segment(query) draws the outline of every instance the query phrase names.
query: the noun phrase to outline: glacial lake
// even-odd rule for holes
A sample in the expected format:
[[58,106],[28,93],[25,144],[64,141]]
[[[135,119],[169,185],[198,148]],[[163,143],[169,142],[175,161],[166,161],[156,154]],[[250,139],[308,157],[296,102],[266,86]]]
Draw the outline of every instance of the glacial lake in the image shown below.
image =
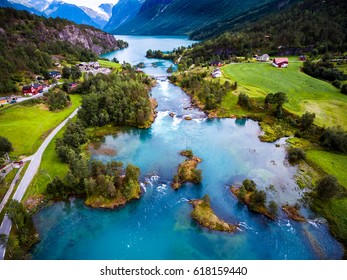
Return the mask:
[[[116,156],[108,156],[96,153],[93,157],[104,162],[115,160],[136,165],[141,168],[142,196],[140,200],[134,201],[116,210],[99,210],[86,207],[81,199],[76,199],[57,203],[40,211],[33,219],[42,239],[32,251],[33,259],[132,260],[143,260],[212,259],[216,260],[229,259],[340,259],[343,255],[343,246],[330,235],[326,221],[305,208],[303,212],[309,222],[301,223],[290,220],[281,212],[277,221],[272,221],[262,215],[253,213],[236,199],[229,189],[230,185],[239,185],[244,179],[249,178],[257,182],[258,188],[267,191],[268,200],[273,200],[280,204],[300,202],[303,194],[295,182],[296,167],[290,166],[286,160],[286,141],[282,139],[275,143],[262,143],[258,137],[262,132],[257,122],[243,119],[207,119],[204,113],[197,109],[191,108],[190,99],[179,87],[173,85],[166,80],[160,80],[150,93],[158,102],[158,115],[151,128],[143,130],[127,127],[120,128],[118,134],[106,136],[100,144],[100,149],[107,148],[116,150]],[[110,59],[114,57],[135,64],[142,62],[146,64],[145,72],[151,75],[164,75],[171,62],[155,59],[145,59],[147,49],[168,51],[183,45],[188,46],[195,42],[179,37],[161,37],[119,36],[130,44],[128,49],[110,53],[103,56]],[[210,195],[212,207],[218,216],[231,223],[239,224],[239,231],[235,233],[222,233],[203,228],[190,218],[192,206],[187,202],[191,199],[201,198],[206,194]],[[201,185],[185,184],[178,191],[174,191],[170,185],[179,163],[185,159],[178,153],[186,148],[190,149],[204,161],[197,166],[202,170],[203,179]],[[183,118],[188,114],[193,119],[189,122]],[[177,116],[171,117],[169,112],[175,112]],[[272,183],[273,189],[268,188]]]

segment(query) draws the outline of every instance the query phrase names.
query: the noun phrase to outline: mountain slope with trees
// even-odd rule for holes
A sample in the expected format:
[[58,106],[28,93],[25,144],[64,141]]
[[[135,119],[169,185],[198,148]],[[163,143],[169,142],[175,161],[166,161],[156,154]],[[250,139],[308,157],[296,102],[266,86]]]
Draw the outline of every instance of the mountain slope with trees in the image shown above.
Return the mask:
[[181,63],[189,65],[194,63],[197,64],[209,62],[217,60],[229,60],[236,56],[243,56],[250,57],[255,53],[267,53],[271,55],[291,55],[310,52],[314,54],[330,52],[338,52],[343,53],[347,48],[347,3],[343,0],[334,0],[322,2],[318,2],[314,0],[304,0],[279,12],[275,12],[256,21],[246,24],[241,25],[236,25],[228,31],[217,37],[204,41],[185,53]]
[[209,0],[202,0],[198,1],[192,0],[146,0],[143,4],[137,15],[131,20],[118,27],[113,25],[109,25],[107,30],[113,30],[112,33],[117,34],[148,35],[180,35],[189,34],[195,30],[202,27],[219,21],[228,19],[239,15],[249,10],[267,3],[275,1],[276,0],[246,0],[242,1],[232,0],[223,0],[219,1]]
[[0,93],[9,93],[17,91],[16,83],[23,81],[24,76],[29,76],[32,74],[39,74],[43,75],[47,74],[47,70],[53,65],[52,55],[61,55],[71,62],[76,61],[89,61],[96,60],[98,55],[102,53],[118,49],[118,44],[116,39],[111,35],[89,26],[77,25],[67,20],[39,17],[28,13],[28,12],[5,8],[0,8],[0,70]]

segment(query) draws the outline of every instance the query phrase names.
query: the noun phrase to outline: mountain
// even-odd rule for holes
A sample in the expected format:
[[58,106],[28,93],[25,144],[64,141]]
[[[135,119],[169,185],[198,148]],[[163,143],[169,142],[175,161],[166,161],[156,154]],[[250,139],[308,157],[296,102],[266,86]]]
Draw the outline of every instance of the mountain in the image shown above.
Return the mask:
[[[190,34],[194,31],[205,26],[221,21],[236,17],[248,11],[277,0],[221,0],[217,1],[213,0],[145,0],[135,18],[134,15],[131,20],[126,20],[125,23],[120,25],[118,20],[118,25],[109,22],[107,26],[108,30],[115,34],[151,35],[185,35]],[[126,18],[124,14],[121,17]]]
[[108,23],[107,24],[104,28],[104,30],[108,32],[112,32],[116,34],[115,28],[116,29],[123,24],[130,21],[135,18],[135,17],[140,10],[142,5],[145,0],[119,0],[117,4],[113,7],[112,11],[112,15]]
[[34,9],[39,11],[42,12],[46,9],[48,8],[48,6],[55,0],[10,0],[11,2],[20,4],[30,8],[34,8]]
[[99,12],[87,7],[81,6],[80,8],[92,19],[94,23],[102,29],[107,23],[109,19],[109,18],[108,14],[102,11]]
[[12,4],[9,2],[5,0],[0,0],[0,7],[12,7]]
[[[78,61],[89,61],[96,60],[99,54],[119,49],[119,45],[115,37],[91,26],[79,25],[67,20],[59,18],[54,19],[36,16],[25,11],[20,11],[9,8],[0,8],[0,93],[8,93],[17,91],[17,85],[21,84],[34,75],[44,75],[53,65],[53,58],[58,58],[72,64]],[[6,4],[4,0],[0,0],[2,5]]]
[[236,24],[219,36],[211,38],[195,45],[192,49],[186,51],[181,58],[180,63],[189,65],[194,64],[204,64],[214,61],[232,61],[238,56],[242,56],[251,57],[255,54],[268,54],[272,56],[284,56],[305,54],[320,55],[330,52],[335,54],[339,54],[343,57],[347,48],[347,2],[344,0],[331,0],[327,1],[305,0],[294,3],[279,10],[275,9],[268,14],[252,22],[245,22]]
[[236,30],[244,24],[247,23],[254,22],[266,16],[271,13],[278,13],[290,6],[298,2],[300,0],[285,0],[287,1],[279,0],[274,1],[266,3],[263,5],[252,8],[236,17],[233,17],[229,19],[213,23],[194,31],[190,35],[190,39],[195,40],[202,40],[217,36],[228,30]]
[[62,18],[70,20],[78,24],[84,24],[93,26],[97,28],[103,28],[98,24],[86,13],[79,7],[75,5],[62,2],[58,1],[55,1],[50,4],[48,8],[44,11],[47,16],[55,18],[59,17]]
[[18,3],[14,1],[0,0],[0,7],[10,7],[19,10],[24,10],[37,15],[42,15],[42,13],[38,10],[33,7],[27,6],[20,3]]
[[104,11],[109,17],[109,19],[112,15],[112,9],[114,5],[109,3],[105,3],[98,6],[102,11]]

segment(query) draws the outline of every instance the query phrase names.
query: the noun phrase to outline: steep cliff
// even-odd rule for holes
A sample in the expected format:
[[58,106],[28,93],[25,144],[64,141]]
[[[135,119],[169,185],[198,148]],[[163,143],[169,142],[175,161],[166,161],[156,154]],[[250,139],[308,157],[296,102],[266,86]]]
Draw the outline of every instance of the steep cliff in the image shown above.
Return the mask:
[[112,15],[109,21],[104,28],[104,30],[108,32],[112,32],[119,27],[127,22],[128,22],[135,18],[135,17],[139,11],[144,1],[145,0],[119,0],[117,4],[113,7],[112,11]]

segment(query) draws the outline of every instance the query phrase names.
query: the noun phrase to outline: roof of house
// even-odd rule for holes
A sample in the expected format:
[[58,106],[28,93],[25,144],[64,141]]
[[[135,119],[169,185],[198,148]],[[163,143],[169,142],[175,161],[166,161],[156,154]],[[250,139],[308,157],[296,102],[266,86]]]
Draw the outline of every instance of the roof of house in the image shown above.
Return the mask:
[[288,63],[288,58],[275,58],[274,61],[274,63],[278,64],[283,63]]
[[40,87],[42,87],[42,85],[40,84],[33,84],[32,86],[36,89]]

